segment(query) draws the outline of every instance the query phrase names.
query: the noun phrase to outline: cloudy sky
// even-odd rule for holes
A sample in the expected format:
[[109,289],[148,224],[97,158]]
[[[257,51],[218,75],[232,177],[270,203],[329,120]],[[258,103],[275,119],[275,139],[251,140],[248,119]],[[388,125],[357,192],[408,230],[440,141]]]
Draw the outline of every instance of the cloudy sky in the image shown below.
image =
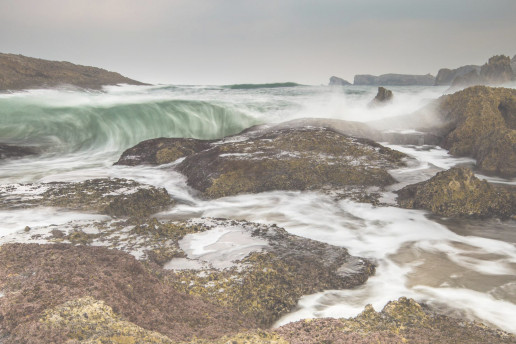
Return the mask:
[[440,67],[456,67],[466,64],[481,64],[494,54],[516,55],[516,0],[218,0],[0,0],[0,52],[16,53],[53,60],[64,60],[113,70],[138,80],[157,83],[192,84],[224,84],[254,82],[294,81],[309,84],[327,83],[330,76],[337,75],[352,81],[354,74],[378,74],[391,72],[435,75]]

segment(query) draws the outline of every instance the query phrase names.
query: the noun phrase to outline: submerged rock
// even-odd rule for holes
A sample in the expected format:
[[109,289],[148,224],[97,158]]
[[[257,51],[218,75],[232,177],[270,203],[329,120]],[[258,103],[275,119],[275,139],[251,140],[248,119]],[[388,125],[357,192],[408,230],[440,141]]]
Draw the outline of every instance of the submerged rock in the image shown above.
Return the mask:
[[378,87],[378,91],[377,94],[374,99],[370,102],[370,106],[373,106],[382,105],[386,103],[391,102],[393,98],[393,92],[383,87]]
[[479,180],[470,169],[463,168],[453,168],[446,171],[440,172],[430,179],[420,183],[409,185],[398,191],[398,204],[403,208],[426,209],[438,215],[456,217],[497,217],[506,218],[516,213],[516,199],[512,193],[500,187],[493,186],[486,181]]
[[445,124],[431,130],[444,137],[439,144],[444,148],[448,149],[453,156],[470,156],[476,159],[478,168],[485,173],[509,177],[516,177],[516,90],[503,88],[494,88],[483,86],[475,86],[440,98],[437,102],[437,114]]
[[[68,343],[72,340],[86,343],[111,342],[130,343],[144,343],[147,339],[167,343],[165,336],[175,341],[185,341],[195,336],[199,338],[215,338],[256,327],[253,321],[232,310],[208,303],[197,297],[180,293],[139,262],[126,253],[101,247],[74,246],[70,245],[5,244],[0,247],[0,285],[4,294],[0,299],[0,331],[3,343]],[[149,331],[159,332],[162,336]]]
[[0,144],[0,160],[10,158],[15,158],[27,156],[36,154],[36,150],[34,148],[30,147],[17,146],[4,144]]
[[333,75],[330,79],[329,85],[332,86],[346,86],[351,85],[351,83],[341,78],[334,76]]
[[0,186],[0,208],[14,208],[40,206],[52,206],[84,211],[90,211],[113,216],[147,216],[157,212],[174,203],[165,189],[143,184],[130,180],[116,178],[112,179],[104,178],[71,183],[57,182],[38,184],[9,184]]

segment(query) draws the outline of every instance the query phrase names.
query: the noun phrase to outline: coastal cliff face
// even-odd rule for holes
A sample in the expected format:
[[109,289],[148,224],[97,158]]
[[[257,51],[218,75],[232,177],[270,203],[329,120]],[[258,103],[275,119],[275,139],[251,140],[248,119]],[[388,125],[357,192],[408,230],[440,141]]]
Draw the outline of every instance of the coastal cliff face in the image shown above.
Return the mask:
[[453,70],[445,69],[440,70],[436,79],[436,85],[450,85],[453,87],[465,87],[477,85],[498,85],[510,81],[514,78],[514,69],[516,65],[511,60],[508,56],[501,55],[497,55],[490,58],[487,63],[481,66],[464,66]]
[[369,75],[355,75],[354,80],[354,85],[387,86],[414,86],[412,85],[430,86],[434,85],[435,81],[435,77],[429,74],[423,75],[395,74],[384,74],[379,76]]
[[105,85],[127,84],[136,85],[144,85],[144,83],[122,76],[118,73],[112,72],[99,68],[73,64],[69,62],[51,61],[28,57],[22,55],[8,54],[0,53],[0,91],[29,89],[38,88],[50,88],[65,85],[71,85],[82,88],[95,89],[99,89]]
[[329,85],[332,86],[343,86],[352,85],[349,82],[341,78],[334,76],[333,75],[330,79]]
[[451,85],[457,77],[461,77],[474,71],[476,75],[479,73],[481,68],[480,66],[472,65],[468,65],[453,69],[443,68],[438,71],[435,82],[435,86]]

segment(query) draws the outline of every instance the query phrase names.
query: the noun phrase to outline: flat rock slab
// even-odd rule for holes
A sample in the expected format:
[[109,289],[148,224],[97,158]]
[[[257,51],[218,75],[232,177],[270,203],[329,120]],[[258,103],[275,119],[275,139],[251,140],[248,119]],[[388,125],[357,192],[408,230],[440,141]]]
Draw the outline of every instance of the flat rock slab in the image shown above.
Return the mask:
[[165,189],[138,183],[131,180],[115,178],[114,179],[102,178],[70,183],[58,182],[35,184],[12,184],[0,185],[0,207],[13,209],[40,206],[46,206],[61,207],[75,210],[90,211],[113,216],[147,216],[173,204],[171,197]]

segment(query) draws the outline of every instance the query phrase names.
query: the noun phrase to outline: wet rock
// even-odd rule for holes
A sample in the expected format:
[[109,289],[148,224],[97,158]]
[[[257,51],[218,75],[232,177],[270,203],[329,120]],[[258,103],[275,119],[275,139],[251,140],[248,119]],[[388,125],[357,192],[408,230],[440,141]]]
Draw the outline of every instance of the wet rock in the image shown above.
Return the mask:
[[451,85],[457,77],[461,77],[472,72],[478,76],[480,71],[481,66],[471,65],[467,65],[454,69],[450,69],[444,68],[439,70],[435,82],[435,86],[447,85]]
[[52,206],[84,211],[90,211],[113,216],[147,216],[157,212],[174,203],[165,189],[142,184],[130,180],[114,178],[114,179],[105,178],[88,180],[82,182],[68,183],[58,182],[38,184],[9,184],[0,186],[0,208],[14,208],[40,206]]
[[381,312],[376,312],[371,305],[366,306],[365,310],[355,318],[345,319],[313,319],[300,321],[283,326],[273,331],[288,342],[294,344],[328,343],[343,344],[410,343],[446,344],[451,343],[475,344],[488,343],[516,343],[516,336],[499,330],[490,329],[479,323],[468,322],[463,319],[456,319],[441,315],[435,314],[413,300],[402,297],[396,301],[389,302]]
[[383,87],[378,87],[378,91],[377,94],[374,99],[370,102],[369,106],[375,106],[382,105],[384,104],[392,101],[393,95],[392,91],[387,89]]
[[440,144],[444,148],[448,149],[453,156],[469,156],[477,159],[477,166],[483,172],[508,177],[516,177],[516,90],[503,88],[494,88],[483,86],[476,86],[442,97],[438,101],[437,113],[444,124],[437,128],[429,130],[435,132],[443,137]]
[[[33,229],[30,233],[21,232],[4,240],[8,242],[19,241],[24,242],[71,243],[88,246],[105,246],[129,253],[155,269],[164,280],[176,290],[182,293],[199,296],[207,302],[231,309],[255,321],[261,326],[269,326],[281,316],[294,308],[302,296],[328,289],[347,289],[363,284],[375,271],[375,267],[369,260],[349,255],[346,249],[291,235],[281,228],[275,226],[240,221],[208,219],[194,219],[184,222],[159,221],[155,219],[137,219],[79,224],[76,222],[64,225]],[[54,235],[57,227],[62,233]]]
[[27,156],[36,154],[36,150],[35,149],[31,147],[27,147],[17,146],[5,144],[0,144],[0,160],[10,158],[15,158]]
[[157,165],[169,163],[176,161],[176,160],[209,148],[210,141],[199,140],[186,138],[158,138],[144,141],[131,148],[125,150],[116,164],[114,165],[125,165],[134,166],[144,164]]
[[341,78],[334,76],[333,75],[330,79],[329,84],[331,86],[344,86],[351,85],[351,83]]
[[[96,343],[102,338],[120,339],[120,343],[143,343],[137,339],[148,338],[158,343],[165,342],[164,335],[175,341],[185,341],[193,337],[211,339],[257,327],[251,319],[246,319],[240,314],[229,309],[207,303],[196,297],[178,292],[151,270],[126,253],[101,247],[74,246],[70,245],[5,244],[0,247],[0,285],[4,294],[0,299],[0,333],[8,338],[2,338],[4,343],[68,343],[72,340]],[[149,331],[158,331],[161,335]]]
[[430,179],[420,183],[409,185],[398,191],[398,204],[403,208],[426,209],[438,215],[456,217],[476,217],[480,218],[491,217],[507,218],[516,213],[516,200],[512,193],[500,187],[496,187],[486,182],[478,179],[471,170],[464,168],[453,168],[446,171],[440,172]]
[[46,88],[64,85],[71,85],[83,88],[99,89],[104,85],[128,84],[137,85],[146,85],[142,83],[128,78],[116,73],[93,67],[77,65],[67,62],[51,61],[12,54],[6,54],[0,53],[0,91],[11,90],[17,90],[33,88]]
[[386,170],[403,166],[404,154],[387,148],[367,139],[359,139],[343,135],[327,128],[306,127],[302,128],[273,130],[257,136],[243,138],[239,141],[233,140],[220,141],[212,145],[210,149],[189,156],[177,166],[177,170],[186,175],[188,184],[210,199],[244,193],[255,193],[273,190],[308,190],[335,189],[351,185],[372,186],[384,186],[392,184],[394,180]]

